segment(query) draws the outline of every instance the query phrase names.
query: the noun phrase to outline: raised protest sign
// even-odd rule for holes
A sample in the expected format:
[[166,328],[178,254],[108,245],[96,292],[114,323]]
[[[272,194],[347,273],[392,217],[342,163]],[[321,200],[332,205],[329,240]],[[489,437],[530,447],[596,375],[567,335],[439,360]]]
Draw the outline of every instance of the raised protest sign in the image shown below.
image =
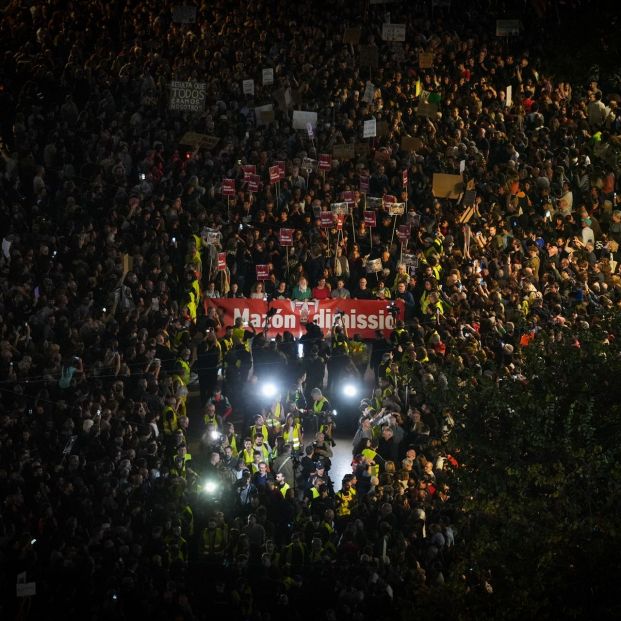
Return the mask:
[[432,69],[434,64],[434,52],[419,52],[418,60],[420,69]]
[[366,265],[366,269],[367,273],[377,273],[383,270],[381,258],[378,258],[367,261]]
[[393,204],[397,202],[397,198],[393,195],[385,195],[383,198],[383,204],[386,205]]
[[262,281],[269,280],[270,277],[269,272],[269,266],[264,264],[256,265],[256,275],[257,281]]
[[169,107],[170,110],[182,111],[203,112],[206,96],[206,82],[180,81],[172,81],[170,84]]
[[307,124],[310,124],[314,129],[317,125],[317,112],[297,110],[294,110],[293,113],[292,123],[292,127],[295,129],[307,130]]
[[222,179],[222,195],[228,197],[235,196],[236,192],[235,179],[227,179]]
[[285,178],[285,161],[280,160],[275,162],[275,165],[277,165],[279,170],[280,178],[281,180]]
[[217,270],[220,271],[226,271],[226,252],[219,252],[217,256]]
[[341,202],[337,203],[331,203],[331,214],[338,216],[344,216],[349,214],[349,208],[347,202]]
[[372,119],[366,120],[365,119],[363,129],[363,138],[368,138],[375,137],[377,130],[376,123],[376,119]]
[[404,24],[384,23],[382,26],[382,39],[385,41],[405,41],[406,25]]
[[505,104],[507,108],[511,107],[513,102],[512,101],[512,85],[508,85],[506,88]]
[[196,22],[197,7],[195,6],[182,5],[173,7],[172,14],[174,23],[183,24],[190,24]]
[[305,157],[302,162],[301,167],[301,168],[309,173],[317,168],[318,164],[317,160],[311,158]]
[[343,191],[341,194],[342,201],[353,204],[355,201],[354,192],[350,190],[346,191]]
[[463,177],[459,175],[440,173],[433,173],[432,188],[434,197],[438,198],[457,199],[464,190]]
[[369,184],[370,180],[368,176],[361,175],[359,179],[359,189],[361,193],[367,194],[369,191]]
[[367,67],[378,68],[378,49],[376,46],[364,45],[359,45],[360,62],[360,67]]
[[354,159],[355,155],[355,145],[350,143],[344,144],[335,145],[334,144],[332,154],[335,159],[342,160],[349,160]]
[[179,144],[190,146],[194,148],[205,148],[210,150],[216,147],[220,140],[218,137],[194,132],[186,132],[179,141]]
[[272,183],[276,183],[281,180],[280,179],[280,170],[277,164],[269,167],[269,174],[270,182]]
[[363,218],[364,216],[364,221],[366,225],[372,227],[376,227],[376,212],[374,211],[364,211]]
[[274,83],[274,69],[272,68],[264,68],[262,71],[262,82],[264,86],[273,85]]
[[329,171],[332,166],[332,156],[329,154],[319,154],[319,169],[323,171]]
[[343,37],[343,41],[345,44],[358,45],[361,37],[362,31],[360,27],[351,27],[345,29]]
[[365,86],[365,90],[363,96],[362,101],[367,103],[371,103],[374,101],[375,91],[375,86],[371,81],[367,81]]
[[519,19],[503,19],[499,20],[496,20],[496,36],[506,36],[519,35],[521,28],[521,23]]
[[402,203],[393,203],[389,205],[389,212],[390,216],[399,216],[404,214],[405,212],[405,203],[401,202]]
[[255,117],[257,126],[264,126],[268,125],[274,121],[275,117],[274,109],[272,104],[268,104],[261,106],[254,108],[255,112]]
[[408,184],[408,169],[404,169],[402,173],[402,183],[405,188]]
[[250,95],[254,95],[255,92],[254,87],[254,80],[252,79],[247,79],[242,81],[242,86],[243,94]]
[[259,175],[253,174],[249,176],[248,183],[248,190],[253,193],[255,193],[259,191],[260,183],[260,179]]
[[279,242],[280,246],[293,246],[293,241],[294,229],[288,229],[282,228],[279,232]]
[[[309,300],[305,301],[285,300],[273,300],[269,303],[263,300],[226,298],[212,299],[206,298],[204,302],[206,313],[208,308],[215,307],[222,313],[222,326],[233,325],[238,317],[250,325],[259,326],[265,325],[268,310],[275,311],[269,321],[267,337],[272,338],[287,331],[291,333],[297,338],[305,332],[305,325],[309,322],[314,322],[325,334],[329,334],[337,313],[343,312],[341,319],[344,326],[353,333],[360,334],[363,339],[374,339],[376,329],[388,336],[395,326],[396,318],[387,308],[386,300]],[[403,300],[395,300],[395,304],[400,308],[403,317],[404,305]]]
[[242,170],[244,174],[244,181],[249,181],[251,177],[251,176],[256,174],[256,165],[251,164],[247,164],[242,166]]
[[410,238],[411,232],[411,228],[409,224],[404,224],[398,226],[397,232],[397,236],[402,243],[407,242]]
[[332,212],[320,212],[320,226],[323,228],[331,228],[334,223],[334,218]]

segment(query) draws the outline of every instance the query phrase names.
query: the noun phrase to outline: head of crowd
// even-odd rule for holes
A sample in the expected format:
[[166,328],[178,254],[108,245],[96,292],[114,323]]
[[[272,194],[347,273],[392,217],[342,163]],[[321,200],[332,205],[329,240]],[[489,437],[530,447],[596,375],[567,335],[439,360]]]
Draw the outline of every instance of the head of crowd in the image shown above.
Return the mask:
[[[207,611],[259,619],[381,619],[450,579],[457,507],[449,476],[460,460],[445,449],[456,415],[429,397],[447,389],[449,376],[491,382],[520,377],[524,349],[543,332],[567,342],[621,302],[619,165],[621,117],[616,99],[600,84],[557,81],[544,67],[523,35],[497,37],[485,3],[472,2],[468,13],[403,4],[336,3],[333,16],[323,3],[202,2],[183,24],[170,2],[36,2],[11,2],[0,15],[0,91],[2,252],[0,256],[0,550],[5,584],[23,571],[37,583],[39,601],[83,619],[143,613],[151,618],[204,619]],[[361,339],[338,312],[323,330],[310,318],[301,334],[266,332],[262,323],[227,320],[218,302],[254,300],[378,301],[391,307],[393,327]],[[331,470],[338,413],[356,400],[351,470],[333,482]],[[199,111],[171,110],[171,82],[198,84]],[[381,35],[387,9],[394,24],[405,24],[405,41],[385,41]],[[531,4],[526,24],[547,23]],[[482,577],[470,581],[468,589],[489,589]],[[462,177],[448,189],[439,187],[449,174]],[[306,112],[302,126],[293,127],[294,110]],[[421,69],[420,52],[431,53],[431,62]],[[375,129],[364,139],[365,122],[373,119]]]

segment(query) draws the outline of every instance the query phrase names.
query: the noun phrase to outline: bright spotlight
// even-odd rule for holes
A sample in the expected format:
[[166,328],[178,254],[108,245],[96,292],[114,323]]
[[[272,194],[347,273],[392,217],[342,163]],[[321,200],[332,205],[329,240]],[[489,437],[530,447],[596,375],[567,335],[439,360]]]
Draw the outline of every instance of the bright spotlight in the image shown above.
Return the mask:
[[214,430],[215,431],[212,431],[210,435],[212,440],[217,440],[220,438],[220,434],[218,431]]
[[347,397],[351,398],[356,396],[358,392],[358,390],[356,386],[352,384],[346,384],[343,388],[343,394]]
[[208,481],[204,484],[203,488],[204,492],[208,493],[209,494],[213,494],[217,489],[217,484],[213,481]]
[[264,397],[274,397],[277,393],[277,388],[275,384],[271,382],[270,382],[263,384],[261,391]]

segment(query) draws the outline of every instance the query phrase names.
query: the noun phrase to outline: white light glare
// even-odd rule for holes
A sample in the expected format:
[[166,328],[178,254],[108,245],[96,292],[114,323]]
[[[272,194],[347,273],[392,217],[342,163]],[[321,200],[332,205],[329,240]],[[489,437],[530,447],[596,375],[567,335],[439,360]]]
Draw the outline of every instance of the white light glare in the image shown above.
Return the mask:
[[212,439],[215,440],[219,439],[220,435],[219,432],[214,430],[214,431],[210,432],[212,433],[210,434]]
[[356,386],[352,384],[346,384],[343,388],[343,392],[345,396],[350,397],[354,397],[356,396],[358,391]]
[[275,384],[270,382],[266,383],[262,386],[262,394],[267,397],[273,397],[275,396],[277,392],[277,388]]
[[217,488],[217,484],[213,481],[208,481],[204,484],[203,488],[206,493],[210,494],[215,492]]

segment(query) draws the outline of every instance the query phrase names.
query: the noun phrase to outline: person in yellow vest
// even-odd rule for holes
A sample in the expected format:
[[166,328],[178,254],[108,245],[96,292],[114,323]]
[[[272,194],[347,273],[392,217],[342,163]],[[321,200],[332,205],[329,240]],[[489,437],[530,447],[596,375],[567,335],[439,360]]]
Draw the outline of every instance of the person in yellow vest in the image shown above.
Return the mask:
[[223,431],[223,423],[222,419],[216,412],[216,407],[214,403],[208,402],[205,406],[203,410],[203,418],[205,426],[210,425],[215,425],[218,431]]
[[350,516],[354,504],[355,496],[353,492],[350,479],[344,478],[342,482],[342,488],[336,494],[336,503],[337,505],[336,510],[337,520],[342,522]]
[[367,464],[371,466],[371,475],[376,477],[379,476],[380,468],[380,462],[384,461],[377,452],[378,440],[374,438],[367,440],[367,446],[361,452],[362,456]]
[[191,377],[190,360],[191,352],[189,348],[185,347],[180,352],[179,356],[176,361],[176,364],[178,368],[180,377],[186,386],[190,383]]
[[315,477],[312,484],[310,488],[306,491],[305,496],[306,501],[309,506],[315,501],[321,497],[320,488],[326,484],[321,477]]
[[290,489],[290,485],[285,481],[285,475],[281,472],[277,472],[275,478],[277,486],[278,491],[282,494],[283,498],[285,498],[288,490]]
[[255,424],[250,427],[250,436],[253,442],[255,441],[257,434],[261,434],[265,440],[269,435],[269,431],[264,418],[262,415],[257,415],[255,418]]
[[262,460],[269,463],[270,459],[271,449],[269,445],[265,440],[263,434],[258,433],[255,438],[253,446],[253,450],[261,452]]
[[303,443],[303,434],[301,424],[292,415],[288,415],[282,433],[284,442],[291,445],[294,452],[299,452]]
[[332,408],[328,400],[322,393],[321,389],[317,388],[313,388],[311,392],[311,397],[313,402],[312,409],[315,433],[319,429],[319,425],[332,410]]
[[252,439],[248,437],[244,439],[244,447],[241,452],[240,456],[243,460],[246,466],[246,467],[250,467],[254,460],[254,450],[252,446]]
[[407,287],[410,278],[407,270],[407,266],[403,263],[399,263],[397,267],[397,272],[394,279],[392,287],[392,292],[396,294],[398,287],[399,283],[405,283]]
[[166,405],[162,413],[162,428],[164,436],[170,439],[174,436],[178,428],[179,428],[177,410],[175,409],[176,399],[173,395],[166,398]]
[[230,422],[225,424],[224,432],[226,440],[226,445],[230,446],[232,450],[233,456],[236,457],[239,455],[238,443],[238,439],[235,431],[233,423]]
[[202,556],[210,558],[219,558],[223,557],[226,551],[226,547],[228,542],[228,529],[226,524],[219,525],[215,516],[209,518],[206,528],[203,530],[201,538],[201,552]]

